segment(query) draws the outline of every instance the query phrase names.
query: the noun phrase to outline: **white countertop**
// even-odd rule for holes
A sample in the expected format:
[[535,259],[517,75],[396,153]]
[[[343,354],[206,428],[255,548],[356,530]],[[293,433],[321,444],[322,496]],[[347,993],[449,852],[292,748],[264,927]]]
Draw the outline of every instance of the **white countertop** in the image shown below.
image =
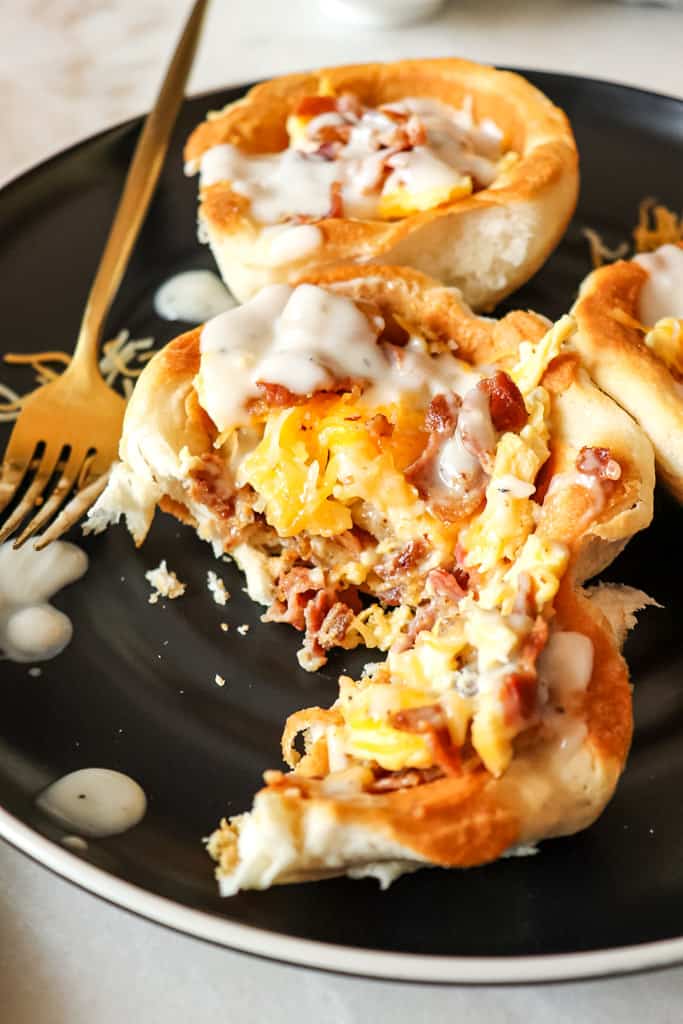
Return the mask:
[[[237,1024],[297,1019],[349,1024],[390,1021],[394,1024],[463,1019],[491,1024],[638,1021],[647,1014],[657,1024],[680,1020],[683,997],[683,968],[637,977],[558,986],[467,989],[401,985],[339,977],[270,963],[216,948],[165,930],[108,905],[57,878],[0,842],[0,1020],[5,1024],[116,1024],[136,1020],[167,1024],[229,1019]],[[680,56],[683,12],[651,7],[624,7],[609,3],[550,0],[453,0],[439,18],[416,27],[383,31],[352,28],[325,20],[314,0],[215,0],[190,88],[199,91],[295,69],[354,60],[456,54],[494,63],[575,72],[683,96]],[[74,141],[144,110],[152,100],[162,67],[188,7],[187,0],[19,0],[0,0],[1,123],[0,182]]]

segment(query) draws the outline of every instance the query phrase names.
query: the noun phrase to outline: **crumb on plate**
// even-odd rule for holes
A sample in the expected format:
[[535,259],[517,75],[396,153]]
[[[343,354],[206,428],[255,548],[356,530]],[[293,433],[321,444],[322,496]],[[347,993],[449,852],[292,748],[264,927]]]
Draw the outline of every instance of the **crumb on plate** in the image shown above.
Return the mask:
[[148,598],[149,604],[156,604],[160,597],[174,599],[184,595],[186,588],[186,584],[180,581],[174,572],[168,569],[165,558],[157,567],[145,573],[145,578],[154,589]]
[[230,598],[230,594],[221,578],[214,571],[207,571],[207,586],[212,596],[215,603],[223,607]]

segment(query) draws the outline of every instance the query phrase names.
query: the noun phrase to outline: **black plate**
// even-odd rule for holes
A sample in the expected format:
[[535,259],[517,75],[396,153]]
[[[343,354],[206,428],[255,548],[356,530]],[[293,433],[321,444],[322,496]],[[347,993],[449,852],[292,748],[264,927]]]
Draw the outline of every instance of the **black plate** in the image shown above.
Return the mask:
[[[205,588],[206,570],[216,566],[208,546],[162,514],[139,552],[121,527],[83,543],[92,560],[88,576],[55,600],[77,623],[72,645],[33,679],[25,666],[4,662],[0,668],[0,800],[9,814],[0,816],[1,832],[47,864],[117,902],[196,934],[270,956],[361,973],[448,980],[508,980],[574,976],[683,959],[683,942],[635,946],[680,937],[683,906],[683,698],[680,635],[679,513],[671,500],[659,495],[655,527],[635,539],[609,576],[645,589],[666,606],[646,613],[626,647],[635,685],[636,735],[627,771],[612,803],[596,825],[577,837],[544,843],[538,855],[465,872],[421,871],[381,894],[373,881],[332,880],[219,899],[200,840],[223,815],[247,808],[264,768],[279,765],[279,733],[286,714],[301,706],[332,701],[341,668],[355,669],[364,656],[340,656],[314,677],[296,669],[297,636],[288,627],[261,624],[233,566],[221,566],[233,598],[225,610],[213,604]],[[139,128],[137,120],[87,141],[23,176],[0,193],[0,289],[5,349],[70,348]],[[582,155],[582,199],[566,238],[540,274],[505,305],[535,308],[554,318],[567,309],[590,263],[582,226],[596,227],[610,244],[629,236],[641,198],[652,194],[676,210],[682,207],[683,102],[596,81],[534,72],[527,76],[569,113]],[[179,269],[211,266],[210,253],[196,243],[195,182],[182,174],[181,145],[188,132],[206,113],[241,95],[231,90],[186,102],[154,203],[109,323],[108,335],[126,326],[133,336],[152,334],[160,345],[179,331],[153,315],[154,288]],[[106,766],[127,772],[140,781],[149,797],[149,811],[142,825],[117,838],[92,843],[84,861],[55,845],[62,834],[34,807],[34,795],[48,780],[85,766]],[[183,600],[150,607],[143,572],[165,557],[189,587]],[[244,639],[233,628],[245,621],[252,629]],[[221,690],[213,682],[217,671],[228,681]],[[227,636],[218,628],[221,620],[232,624]]]

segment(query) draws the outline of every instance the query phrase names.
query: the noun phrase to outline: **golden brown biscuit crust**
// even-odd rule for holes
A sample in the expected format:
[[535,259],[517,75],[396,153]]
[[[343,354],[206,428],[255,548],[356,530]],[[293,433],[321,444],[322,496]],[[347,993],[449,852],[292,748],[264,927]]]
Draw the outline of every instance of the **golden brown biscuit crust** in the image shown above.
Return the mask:
[[[534,274],[561,238],[575,207],[578,190],[578,157],[571,128],[565,114],[521,76],[456,58],[444,58],[326,68],[312,73],[287,75],[256,86],[242,99],[211,116],[192,133],[185,147],[185,161],[196,162],[208,148],[229,142],[252,154],[280,151],[287,146],[286,119],[301,98],[318,92],[324,83],[338,93],[351,90],[367,105],[376,106],[409,96],[428,97],[459,107],[470,97],[475,119],[491,118],[503,130],[505,146],[521,157],[500,173],[492,186],[470,195],[393,222],[329,217],[317,222],[324,244],[306,261],[306,268],[360,261],[403,263],[434,271],[429,253],[420,250],[432,244],[446,245],[455,231],[465,239],[476,232],[481,213],[507,210],[517,214],[526,205],[535,237],[521,266],[508,272],[509,280],[488,287],[486,300],[475,304],[488,309]],[[251,249],[261,230],[249,215],[249,201],[232,190],[228,182],[215,184],[203,189],[200,214],[213,236],[212,244],[217,255],[221,239],[236,238],[247,263],[258,261]],[[260,282],[285,280],[301,266],[262,269]],[[530,228],[525,219],[519,226],[520,235]]]
[[597,385],[634,417],[653,443],[659,475],[679,501],[683,501],[683,388],[667,367],[644,342],[642,332],[627,323],[628,319],[639,320],[640,293],[647,278],[647,271],[637,263],[622,260],[595,270],[582,284],[577,301],[572,311],[577,325],[572,342]]

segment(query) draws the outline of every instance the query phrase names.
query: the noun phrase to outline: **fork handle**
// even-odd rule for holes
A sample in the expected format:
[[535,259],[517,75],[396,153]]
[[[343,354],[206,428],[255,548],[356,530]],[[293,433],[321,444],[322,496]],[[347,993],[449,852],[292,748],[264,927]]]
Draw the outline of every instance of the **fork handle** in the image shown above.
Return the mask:
[[170,63],[155,103],[145,122],[128,171],[123,191],[87,301],[71,366],[98,373],[98,349],[104,323],[127,266],[161,171],[171,135],[183,97],[199,39],[203,20],[209,0],[196,0]]

